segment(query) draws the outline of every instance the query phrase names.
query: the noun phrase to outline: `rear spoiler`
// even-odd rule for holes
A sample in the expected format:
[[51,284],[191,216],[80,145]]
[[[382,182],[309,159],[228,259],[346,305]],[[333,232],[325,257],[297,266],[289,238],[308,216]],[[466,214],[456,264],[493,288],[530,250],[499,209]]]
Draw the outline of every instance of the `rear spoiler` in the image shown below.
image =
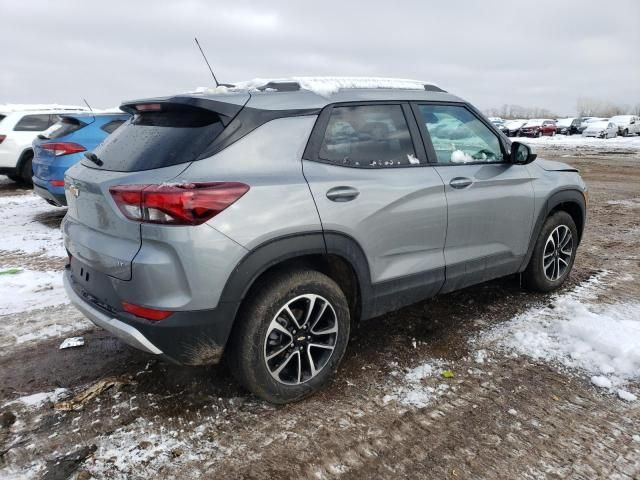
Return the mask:
[[124,102],[119,108],[125,112],[135,115],[144,111],[161,110],[164,105],[168,106],[171,105],[190,107],[212,111],[218,114],[225,128],[231,121],[243,108],[250,98],[248,94],[240,95],[228,95],[230,101],[224,101],[205,97],[187,96],[179,96],[155,98],[146,99]]

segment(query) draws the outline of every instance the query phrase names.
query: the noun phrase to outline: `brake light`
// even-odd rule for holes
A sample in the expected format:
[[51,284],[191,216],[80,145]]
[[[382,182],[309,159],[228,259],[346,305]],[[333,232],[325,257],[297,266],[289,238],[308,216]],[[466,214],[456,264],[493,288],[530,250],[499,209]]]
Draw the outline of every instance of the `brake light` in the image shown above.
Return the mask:
[[6,139],[6,135],[0,135],[0,144]]
[[49,142],[49,143],[40,144],[40,148],[52,152],[55,156],[59,156],[82,152],[86,151],[85,147],[73,142]]
[[239,199],[251,188],[247,185],[237,182],[215,182],[208,183],[165,184],[155,185],[122,185],[111,187],[110,192],[122,213],[129,219],[146,223],[174,225],[199,225],[209,220],[227,208]]
[[49,182],[52,186],[56,186],[59,187],[64,186],[64,180],[50,180]]
[[122,302],[122,305],[125,311],[137,316],[148,320],[157,321],[163,320],[170,316],[174,312],[170,311],[159,310],[143,307],[133,304],[126,302]]
[[136,105],[136,110],[140,112],[153,111],[160,111],[162,108],[161,104],[156,103],[154,104],[144,104]]

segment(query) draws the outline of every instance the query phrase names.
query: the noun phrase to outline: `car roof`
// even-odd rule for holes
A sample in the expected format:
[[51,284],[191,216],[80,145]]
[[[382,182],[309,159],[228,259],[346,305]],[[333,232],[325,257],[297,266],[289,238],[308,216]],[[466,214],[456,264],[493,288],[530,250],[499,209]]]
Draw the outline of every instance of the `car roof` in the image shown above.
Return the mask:
[[[443,90],[433,83],[414,80],[366,77],[293,77],[289,79],[260,79],[208,89],[204,88],[197,91],[175,96],[179,97],[197,97],[215,101],[249,106],[256,109],[278,110],[319,109],[329,104],[343,102],[428,100],[462,102],[463,100]],[[125,102],[128,105],[156,100],[161,101],[170,101],[172,97]]]

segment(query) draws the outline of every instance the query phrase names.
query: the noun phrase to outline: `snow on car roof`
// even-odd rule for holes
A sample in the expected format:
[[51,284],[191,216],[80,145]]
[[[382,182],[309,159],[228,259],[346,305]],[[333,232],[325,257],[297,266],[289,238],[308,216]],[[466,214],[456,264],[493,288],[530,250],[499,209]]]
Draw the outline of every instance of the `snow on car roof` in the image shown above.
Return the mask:
[[257,78],[247,81],[237,82],[229,86],[219,86],[215,88],[198,87],[197,92],[202,93],[222,93],[242,91],[276,91],[278,85],[299,85],[300,89],[307,90],[325,97],[332,95],[342,89],[392,89],[415,90],[425,90],[425,86],[440,89],[435,83],[408,79],[373,77],[336,77],[308,77],[268,78]]
[[610,122],[608,121],[610,120],[599,120],[601,121],[589,122],[589,129],[603,128],[607,127]]
[[0,104],[0,112],[6,114],[16,112],[49,111],[88,111],[87,107],[55,104]]

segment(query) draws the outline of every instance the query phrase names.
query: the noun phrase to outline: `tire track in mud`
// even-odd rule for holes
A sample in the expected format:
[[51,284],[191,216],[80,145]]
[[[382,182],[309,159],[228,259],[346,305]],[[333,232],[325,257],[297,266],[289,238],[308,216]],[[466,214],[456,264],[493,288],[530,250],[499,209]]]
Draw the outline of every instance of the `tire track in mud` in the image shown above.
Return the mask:
[[[558,477],[611,478],[614,473],[631,477],[640,473],[640,440],[634,440],[635,427],[640,421],[640,407],[606,399],[578,379],[564,377],[548,367],[519,360],[503,360],[492,368],[494,375],[462,376],[457,385],[431,406],[403,411],[376,406],[363,415],[345,413],[344,417],[333,415],[325,418],[326,424],[318,428],[294,428],[297,436],[280,442],[275,441],[260,450],[259,459],[243,463],[222,461],[212,473],[224,473],[239,478],[472,478],[536,478],[551,474]],[[338,423],[346,418],[350,426],[341,430]],[[458,365],[460,371],[471,365]]]

